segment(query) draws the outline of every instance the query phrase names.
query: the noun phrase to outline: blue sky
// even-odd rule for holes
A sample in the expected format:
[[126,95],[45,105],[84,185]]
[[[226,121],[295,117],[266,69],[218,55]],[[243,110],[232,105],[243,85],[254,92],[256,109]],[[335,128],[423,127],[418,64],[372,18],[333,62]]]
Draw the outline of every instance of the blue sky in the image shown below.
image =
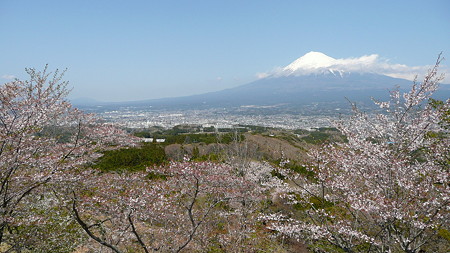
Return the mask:
[[247,83],[256,79],[257,75],[286,65],[310,51],[319,51],[337,59],[377,54],[383,62],[413,66],[424,66],[433,64],[440,51],[449,59],[443,65],[450,65],[450,0],[406,1],[263,1],[216,1],[212,0],[198,1],[79,0],[75,1],[26,0],[0,0],[0,83],[8,82],[11,77],[26,78],[24,68],[31,67],[41,69],[48,63],[51,69],[68,68],[66,78],[73,89],[70,97],[88,97],[103,101],[122,101],[188,95],[223,89]]

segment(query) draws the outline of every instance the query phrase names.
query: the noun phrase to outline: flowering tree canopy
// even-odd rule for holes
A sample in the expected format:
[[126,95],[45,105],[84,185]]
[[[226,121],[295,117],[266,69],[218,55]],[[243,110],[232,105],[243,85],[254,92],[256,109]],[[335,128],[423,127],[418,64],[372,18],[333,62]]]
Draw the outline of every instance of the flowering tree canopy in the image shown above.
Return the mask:
[[251,236],[254,232],[259,209],[265,197],[262,183],[266,181],[267,175],[253,173],[247,177],[239,174],[235,168],[224,164],[207,162],[189,162],[173,162],[166,166],[148,168],[146,172],[117,174],[117,173],[87,173],[76,193],[72,208],[78,222],[93,240],[115,252],[127,252],[133,250],[173,252],[179,252],[184,249],[203,251],[215,245],[225,245],[228,249],[238,245],[238,249],[251,245]]
[[443,123],[448,116],[450,100],[439,103],[430,103],[430,97],[436,89],[442,77],[437,75],[437,68],[441,59],[428,73],[422,83],[413,85],[409,92],[402,94],[398,89],[391,92],[390,101],[375,103],[384,111],[375,115],[368,115],[355,108],[352,119],[336,122],[336,127],[346,136],[348,141],[341,143],[330,144],[310,152],[311,163],[306,167],[315,174],[315,178],[310,180],[289,171],[284,172],[290,180],[283,187],[284,197],[302,211],[298,215],[275,214],[267,217],[271,222],[271,229],[311,242],[317,250],[355,252],[418,252],[422,249],[436,246],[431,243],[440,231],[449,229],[450,193],[449,175],[450,161],[449,129]]
[[[67,87],[67,82],[62,80],[64,72],[48,73],[46,68],[42,72],[31,69],[27,69],[30,79],[25,81],[17,80],[4,84],[0,88],[0,242],[6,242],[13,247],[14,243],[8,240],[14,233],[12,228],[19,226],[25,222],[34,220],[31,213],[24,215],[18,215],[28,212],[24,209],[31,209],[33,202],[23,204],[30,195],[45,184],[51,181],[64,178],[67,170],[75,168],[90,161],[98,156],[97,151],[104,146],[113,143],[127,142],[128,137],[126,133],[109,125],[98,123],[97,119],[74,108],[64,99],[68,92]],[[24,217],[29,216],[25,219],[18,219],[19,216]]]

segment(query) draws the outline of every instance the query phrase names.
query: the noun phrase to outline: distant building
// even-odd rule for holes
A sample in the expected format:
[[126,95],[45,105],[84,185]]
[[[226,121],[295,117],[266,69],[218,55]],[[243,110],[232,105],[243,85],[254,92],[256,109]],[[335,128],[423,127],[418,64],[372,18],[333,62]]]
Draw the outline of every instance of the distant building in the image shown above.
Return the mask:
[[159,143],[164,143],[165,141],[165,139],[156,139],[156,142]]
[[145,142],[153,142],[154,138],[142,138],[142,141]]

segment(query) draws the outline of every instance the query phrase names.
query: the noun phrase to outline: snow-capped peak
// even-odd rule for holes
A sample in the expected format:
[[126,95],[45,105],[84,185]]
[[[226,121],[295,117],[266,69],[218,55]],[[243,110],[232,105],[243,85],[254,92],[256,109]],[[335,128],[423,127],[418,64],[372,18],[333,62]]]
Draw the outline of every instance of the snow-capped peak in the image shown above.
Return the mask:
[[289,71],[294,72],[298,70],[309,70],[323,68],[327,68],[336,64],[336,59],[335,59],[324,54],[320,52],[316,52],[312,51],[299,58],[287,66],[282,69],[285,71]]
[[399,78],[410,79],[414,79],[415,75],[419,69],[423,69],[423,72],[426,72],[426,68],[430,66],[421,66],[411,67],[401,64],[393,64],[386,60],[380,59],[377,54],[364,55],[360,57],[344,58],[338,58],[336,59],[326,55],[324,53],[311,51],[284,67],[279,67],[267,73],[257,73],[258,78],[267,78],[287,76],[318,75],[333,75],[337,77],[344,77],[350,73],[374,73]]

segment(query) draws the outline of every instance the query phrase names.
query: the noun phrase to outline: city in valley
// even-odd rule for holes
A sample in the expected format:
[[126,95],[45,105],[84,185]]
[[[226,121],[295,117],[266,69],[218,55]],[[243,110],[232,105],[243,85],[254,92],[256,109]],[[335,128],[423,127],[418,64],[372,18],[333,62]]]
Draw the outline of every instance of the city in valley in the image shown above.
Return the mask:
[[351,110],[350,104],[334,106],[330,105],[326,106],[317,103],[304,106],[295,107],[283,105],[267,106],[246,105],[246,106],[222,108],[189,108],[185,109],[169,108],[157,108],[138,106],[98,106],[82,107],[83,110],[96,113],[101,118],[122,127],[136,129],[149,128],[155,126],[167,129],[179,125],[195,125],[203,127],[209,127],[213,126],[217,129],[231,129],[246,125],[285,129],[312,129],[324,127],[332,127],[334,121],[350,116]]

